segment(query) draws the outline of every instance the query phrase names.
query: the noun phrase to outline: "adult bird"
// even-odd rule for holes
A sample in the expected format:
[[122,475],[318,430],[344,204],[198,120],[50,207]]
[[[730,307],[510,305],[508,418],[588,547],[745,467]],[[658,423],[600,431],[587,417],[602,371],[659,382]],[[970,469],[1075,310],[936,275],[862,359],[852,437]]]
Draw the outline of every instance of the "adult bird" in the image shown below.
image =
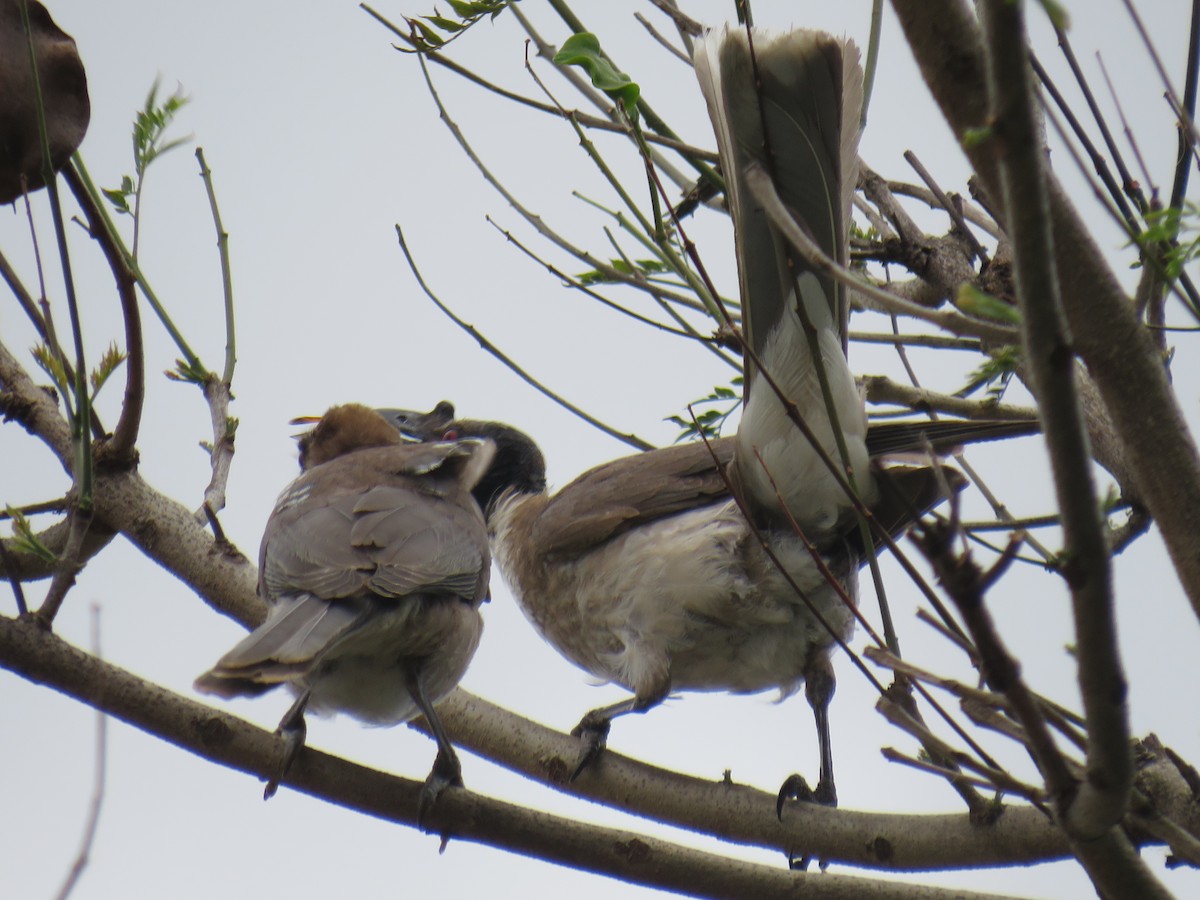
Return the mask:
[[[598,680],[620,684],[634,697],[587,713],[572,732],[584,740],[571,777],[577,777],[602,751],[611,719],[627,713],[647,711],[675,691],[753,693],[777,688],[784,697],[825,677],[836,636],[848,637],[853,621],[837,586],[853,601],[856,572],[867,556],[855,530],[825,544],[820,552],[838,585],[828,583],[792,528],[753,525],[730,494],[729,468],[738,450],[735,437],[676,445],[621,458],[591,469],[551,495],[546,492],[544,457],[531,437],[504,423],[456,418],[453,405],[443,400],[429,413],[386,408],[377,411],[407,436],[423,441],[485,436],[496,444],[495,460],[474,491],[489,523],[495,557],[523,613],[554,649]],[[869,427],[865,438],[872,459],[911,453],[947,453],[964,443],[1025,435],[1037,430],[1036,421],[887,422]],[[877,474],[879,497],[870,510],[879,531],[895,536],[965,483],[958,471],[943,467],[938,478],[926,467],[890,466]],[[823,683],[814,708],[821,754],[821,778],[813,797],[830,803],[836,798],[827,714],[830,686]],[[780,572],[772,555],[784,562],[789,575]]]
[[[612,717],[653,708],[673,691],[794,692],[803,684],[816,717],[822,767],[814,799],[836,803],[827,711],[834,684],[829,652],[852,631],[857,571],[869,555],[857,519],[855,493],[885,533],[894,534],[964,483],[959,475],[927,467],[874,469],[870,458],[921,447],[925,436],[954,445],[983,431],[995,436],[1029,432],[1030,424],[933,423],[868,429],[864,405],[845,356],[848,303],[843,289],[795,255],[748,188],[746,174],[756,166],[767,172],[794,218],[832,258],[845,263],[850,199],[856,176],[861,77],[854,45],[819,32],[795,31],[776,36],[720,31],[699,44],[694,63],[714,124],[736,240],[746,358],[745,406],[736,437],[712,445],[680,445],[617,460],[584,474],[552,496],[545,493],[543,458],[531,438],[501,423],[453,419],[453,408],[444,402],[429,413],[382,410],[396,426],[425,441],[451,435],[488,437],[497,444],[496,463],[508,476],[482,480],[476,494],[488,518],[495,556],[525,615],[559,652],[598,679],[622,684],[634,697],[587,714],[574,731],[584,739],[576,775],[602,750]],[[795,426],[777,389],[807,427]],[[808,547],[813,547],[833,577],[827,578]]]
[[483,515],[471,493],[492,463],[494,445],[479,439],[423,444],[406,443],[387,421],[368,407],[350,404],[332,407],[309,432],[299,436],[302,474],[282,491],[267,523],[260,550],[258,594],[271,606],[266,621],[236,645],[194,683],[198,690],[228,698],[241,695],[256,696],[283,683],[298,696],[278,727],[286,742],[281,764],[266,786],[265,799],[273,795],[303,746],[306,734],[304,712],[344,712],[370,725],[396,725],[423,714],[439,747],[436,760],[419,797],[418,819],[446,786],[462,784],[460,763],[434,705],[457,685],[475,652],[483,627],[479,607],[488,597],[491,558]]

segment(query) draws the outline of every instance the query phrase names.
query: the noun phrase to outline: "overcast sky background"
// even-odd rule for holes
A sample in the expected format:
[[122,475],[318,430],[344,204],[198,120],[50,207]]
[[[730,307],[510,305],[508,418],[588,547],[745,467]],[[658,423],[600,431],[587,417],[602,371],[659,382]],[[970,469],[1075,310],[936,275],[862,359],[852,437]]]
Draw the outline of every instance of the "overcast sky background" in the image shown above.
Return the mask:
[[[176,130],[205,148],[231,243],[240,350],[233,412],[241,422],[223,527],[251,557],[277,493],[297,470],[288,419],[346,401],[424,408],[450,398],[464,415],[505,419],[534,435],[546,452],[553,486],[628,450],[547,401],[482,351],[423,298],[397,247],[394,224],[401,224],[428,281],[441,297],[532,373],[604,421],[661,445],[676,434],[663,420],[732,374],[697,346],[653,334],[562,288],[483,220],[486,214],[540,248],[513,211],[485,185],[439,122],[414,58],[393,51],[389,34],[353,3],[215,2],[198,6],[135,0],[51,2],[52,16],[76,39],[88,72],[93,114],[83,153],[95,180],[112,187],[130,170],[129,123],[156,76],[191,97]],[[264,805],[259,784],[114,721],[109,728],[109,773],[100,830],[76,898],[343,897],[642,897],[651,891],[458,841],[438,856],[438,839],[348,812],[285,789]],[[74,856],[92,786],[94,714],[79,703],[0,671],[0,897],[51,897]],[[89,565],[55,624],[59,635],[87,647],[90,604],[101,606],[104,658],[182,694],[242,632],[120,539]],[[816,777],[817,753],[809,709],[801,696],[778,705],[761,697],[690,696],[615,724],[609,745],[631,756],[715,780],[728,768],[736,779],[772,791],[794,770]],[[1153,729],[1194,763],[1200,763],[1194,696],[1200,673],[1196,623],[1153,534],[1116,561],[1121,623],[1135,735]],[[573,239],[604,253],[602,217],[569,195],[573,188],[615,206],[566,124],[517,109],[437,71],[443,99],[495,171],[528,205]],[[152,167],[146,190],[141,265],[205,364],[219,369],[224,346],[219,269],[207,203],[190,144]],[[586,710],[624,696],[618,687],[597,688],[534,635],[497,576],[484,639],[463,687],[551,726],[568,731]],[[842,806],[852,809],[958,811],[957,796],[939,780],[883,763],[878,748],[913,744],[880,721],[868,684],[842,658],[832,718]],[[948,189],[963,190],[968,172],[889,14],[863,157],[887,176],[916,181],[900,155],[912,148]],[[197,389],[161,378],[178,354],[146,311],[148,387],[140,469],[150,483],[194,508],[207,481],[208,413]],[[1104,54],[1154,179],[1169,188],[1176,133],[1151,67],[1118,0],[1071,4],[1075,50],[1100,86],[1093,50]],[[1033,687],[1074,706],[1078,697],[1064,646],[1071,642],[1066,594],[1056,580],[1021,566],[989,600]],[[650,41],[631,16],[638,9],[669,31],[647,3],[578,4],[578,12],[686,140],[712,147],[711,131],[691,71]],[[489,795],[782,866],[780,855],[718,845],[571,799],[464,753],[465,784]],[[310,745],[421,780],[434,760],[434,743],[409,729],[371,730],[342,718],[310,721]],[[51,499],[68,486],[42,446],[13,426],[0,428],[0,502],[16,505]],[[1050,512],[1051,496],[1038,440],[972,452],[1017,515]],[[521,32],[506,14],[473,30],[454,50],[498,82],[532,95]],[[919,876],[921,881],[1044,897],[1087,896],[1089,885],[1073,865]],[[95,250],[76,228],[72,237],[92,358],[120,331],[110,280]],[[821,27],[866,41],[869,3],[760,2],[754,5],[760,24]],[[893,608],[908,657],[969,679],[962,662],[913,619],[914,601],[892,570]],[[1182,0],[1144,0],[1139,6],[1170,74],[1183,71],[1189,5]],[[719,286],[736,293],[729,226],[711,216],[689,228]],[[24,213],[2,209],[0,246],[34,285]],[[1181,333],[1173,370],[1181,401],[1194,421],[1198,372]],[[226,708],[272,729],[291,699],[282,692]],[[0,300],[0,334],[20,354],[34,339],[14,302]],[[889,355],[854,347],[850,364],[857,372],[897,371]],[[733,2],[684,3],[687,13],[712,24],[731,16]],[[556,43],[567,33],[550,11],[532,0],[521,5]],[[1030,9],[1044,63],[1063,71],[1039,11]],[[432,4],[377,0],[390,18],[432,12]],[[957,388],[962,370],[936,371],[920,370],[933,387]],[[1124,240],[1095,212],[1100,242],[1117,255]],[[1195,873],[1164,876],[1181,895],[1200,893]],[[44,249],[53,241],[42,198],[34,205]],[[105,421],[116,421],[117,384],[100,397]],[[1034,778],[1020,754],[1006,753],[1018,775]],[[1088,192],[1072,172],[1064,177],[1085,205]],[[60,329],[67,320],[51,277]],[[569,107],[579,100],[552,81]]]

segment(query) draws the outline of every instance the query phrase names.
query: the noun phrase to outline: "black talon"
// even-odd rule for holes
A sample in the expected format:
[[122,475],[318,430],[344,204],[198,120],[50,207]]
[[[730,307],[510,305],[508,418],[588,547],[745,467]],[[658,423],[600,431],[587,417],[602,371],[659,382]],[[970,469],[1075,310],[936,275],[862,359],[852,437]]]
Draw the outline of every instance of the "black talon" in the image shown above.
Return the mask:
[[587,714],[570,733],[581,740],[582,746],[573,771],[569,778],[571,782],[575,781],[583,771],[593,764],[605,748],[612,721],[608,718],[596,716],[593,712]]
[[448,754],[439,750],[433,766],[419,794],[417,820],[418,828],[425,830],[425,814],[435,805],[437,800],[444,790],[449,787],[464,787],[461,772],[461,766],[456,754],[451,750]]
[[304,713],[310,694],[305,690],[285,714],[276,730],[276,734],[283,738],[284,746],[281,763],[275,774],[269,778],[264,789],[263,800],[268,800],[275,795],[281,782],[288,772],[305,744],[307,731]]
[[[782,822],[782,812],[784,805],[788,800],[792,800],[829,807],[837,807],[836,791],[831,778],[822,777],[814,791],[809,787],[805,778],[798,774],[793,774],[785,780],[778,793],[776,807],[777,816]],[[790,848],[786,856],[789,869],[799,871],[806,871],[814,857],[806,854],[797,858]],[[823,872],[827,866],[826,860],[820,860],[819,865]]]
[[809,787],[805,778],[798,774],[793,774],[786,779],[778,792],[776,805],[777,817],[782,822],[782,810],[787,800],[796,800],[804,802],[815,802],[815,794]]

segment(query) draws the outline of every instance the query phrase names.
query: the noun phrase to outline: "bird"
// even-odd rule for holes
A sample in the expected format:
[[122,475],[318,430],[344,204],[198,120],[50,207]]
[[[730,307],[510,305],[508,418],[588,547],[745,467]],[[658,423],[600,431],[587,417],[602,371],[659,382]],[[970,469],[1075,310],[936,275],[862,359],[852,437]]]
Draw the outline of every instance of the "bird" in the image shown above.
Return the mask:
[[[830,652],[853,631],[857,573],[871,554],[857,516],[867,508],[881,530],[893,536],[966,484],[960,473],[942,466],[880,466],[872,461],[893,453],[1031,432],[1037,423],[893,423],[868,427],[864,404],[845,356],[849,299],[842,288],[794,254],[744,183],[750,166],[767,168],[790,211],[830,257],[845,263],[850,196],[855,181],[861,76],[853,43],[805,29],[779,35],[747,34],[723,29],[700,41],[693,61],[712,115],[735,235],[745,347],[744,407],[736,436],[642,452],[593,468],[553,494],[546,493],[544,456],[531,437],[505,423],[457,418],[445,400],[427,414],[398,408],[379,410],[395,427],[419,441],[484,436],[497,445],[493,466],[474,491],[488,521],[494,556],[525,616],[557,651],[598,680],[625,686],[633,697],[587,713],[572,732],[583,740],[572,779],[600,757],[613,717],[654,708],[673,692],[794,693],[803,685],[817,723],[821,774],[813,792],[793,778],[784,783],[777,809],[792,795],[837,804],[827,710],[835,687]],[[788,416],[789,405],[807,425],[807,435]],[[824,575],[810,545],[832,575]]]
[[[836,634],[847,638],[853,621],[836,588],[827,583],[791,528],[756,528],[731,496],[728,470],[738,448],[734,437],[680,444],[619,458],[587,471],[552,494],[547,493],[544,456],[532,438],[506,423],[456,418],[453,405],[443,400],[430,413],[386,408],[377,411],[407,436],[419,440],[488,437],[497,447],[493,464],[474,491],[488,521],[496,561],[524,615],[552,648],[598,681],[617,683],[634,693],[629,699],[588,712],[571,732],[583,741],[570,778],[577,778],[602,752],[612,718],[650,709],[674,692],[756,693],[776,688],[783,697],[824,677],[835,641],[776,567],[771,552],[781,560]],[[944,455],[965,442],[1023,436],[1038,430],[1036,420],[992,421],[887,422],[869,427],[865,443],[873,459],[928,450]],[[966,485],[962,475],[945,465],[935,479],[928,467],[890,466],[877,473],[879,498],[870,511],[880,529],[895,537],[921,515]],[[787,790],[828,802],[836,799],[827,711],[831,688],[823,683],[814,708],[821,752],[821,779],[810,793],[799,780],[788,779]],[[852,599],[856,574],[867,554],[854,530],[822,548],[824,560]]]
[[[390,423],[366,405],[345,404],[329,408],[312,429],[298,436],[302,473],[281,492],[267,523],[260,547],[258,593],[269,605],[268,618],[194,682],[199,691],[224,697],[257,696],[283,683],[298,697],[279,724],[278,733],[284,737],[283,759],[265,787],[264,798],[272,797],[302,748],[306,738],[305,712],[344,712],[370,725],[396,725],[424,715],[439,749],[419,797],[418,822],[447,786],[462,786],[461,765],[434,706],[460,682],[483,632],[480,605],[489,597],[491,557],[484,518],[471,492],[491,466],[495,448],[489,440],[475,438],[419,444],[405,441]],[[313,423],[309,416],[292,424]]]

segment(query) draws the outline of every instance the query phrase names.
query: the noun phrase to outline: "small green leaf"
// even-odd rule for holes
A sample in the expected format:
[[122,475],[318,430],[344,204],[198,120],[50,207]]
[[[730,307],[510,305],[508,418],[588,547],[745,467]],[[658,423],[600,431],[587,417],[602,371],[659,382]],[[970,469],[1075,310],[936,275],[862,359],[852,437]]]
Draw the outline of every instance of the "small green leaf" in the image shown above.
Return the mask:
[[445,44],[445,39],[441,37],[433,27],[417,19],[407,19],[410,25],[415,28],[420,32],[422,46],[421,49],[426,51],[439,48]]
[[593,33],[584,32],[573,35],[564,42],[552,61],[557,65],[564,66],[577,65],[587,72],[594,87],[607,94],[622,107],[631,119],[636,119],[640,88],[624,73],[617,71],[601,50],[597,37]]
[[441,29],[448,32],[453,33],[461,31],[467,27],[465,24],[437,15],[425,17],[428,22]]
[[1008,324],[1017,325],[1021,322],[1019,310],[1012,305],[1004,302],[969,283],[964,283],[959,287],[954,300],[955,307],[966,314],[981,318],[988,318]]
[[19,510],[11,506],[6,506],[6,511],[12,522],[13,532],[11,542],[12,548],[19,552],[31,554],[48,563],[57,562],[58,556],[37,538],[26,516]]
[[71,386],[61,359],[54,354],[46,344],[40,342],[31,349],[32,356],[37,364],[51,379],[58,391],[65,396],[71,396]]
[[960,144],[965,149],[970,149],[978,146],[988,141],[992,138],[993,134],[991,127],[986,126],[978,128],[971,128],[964,130],[960,138]]
[[1066,31],[1070,29],[1071,25],[1070,15],[1066,9],[1056,0],[1039,0],[1039,2],[1054,28],[1059,31]]
[[986,387],[989,394],[994,401],[999,402],[1022,361],[1022,355],[1019,345],[1009,345],[996,348],[990,351],[989,358],[974,371],[969,378],[967,385],[954,394],[963,397],[969,396],[982,387]]
[[115,343],[111,343],[100,359],[96,367],[89,376],[92,387],[92,394],[93,398],[97,395],[110,376],[126,359],[126,354],[120,351]]
[[164,372],[165,376],[171,380],[204,385],[210,375],[198,361],[194,366],[188,364],[185,360],[176,359],[176,370],[168,370]]
[[[741,403],[741,388],[744,381],[740,375],[731,380],[731,386],[716,386],[710,394],[691,403],[691,413],[686,416],[674,415],[664,419],[680,428],[680,433],[676,438],[676,443],[702,436],[710,440],[720,437],[725,423]],[[707,405],[723,404],[724,408],[711,408],[697,411],[696,407]]]

